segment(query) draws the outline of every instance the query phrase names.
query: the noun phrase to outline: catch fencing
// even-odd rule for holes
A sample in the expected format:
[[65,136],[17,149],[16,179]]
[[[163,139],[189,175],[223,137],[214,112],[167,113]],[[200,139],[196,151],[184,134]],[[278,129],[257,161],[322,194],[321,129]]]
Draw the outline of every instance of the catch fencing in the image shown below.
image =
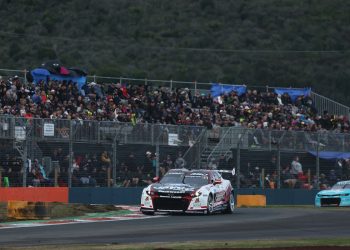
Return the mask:
[[40,119],[29,119],[0,116],[0,147],[1,151],[0,158],[0,174],[1,186],[98,186],[109,187],[122,186],[127,187],[132,186],[145,185],[150,182],[154,176],[162,175],[167,170],[162,167],[164,162],[169,162],[169,167],[173,167],[176,158],[183,158],[176,163],[178,167],[185,167],[184,163],[191,166],[195,160],[194,154],[200,154],[200,143],[205,133],[205,128],[196,126],[180,126],[156,124],[137,124],[112,122]]
[[[313,189],[324,188],[340,180],[350,179],[350,157],[340,154],[350,152],[350,134],[326,132],[282,131],[236,127],[217,128],[214,132],[203,127],[154,124],[138,124],[111,122],[17,118],[9,116],[0,116],[0,186],[57,186],[80,187],[126,187],[145,186],[152,182],[153,176],[161,176],[172,168],[236,169],[236,177],[227,176],[237,188],[298,188]],[[296,156],[301,166],[301,173],[290,173]]]
[[[250,129],[237,127],[223,128],[219,142],[213,149],[204,161],[207,168],[218,168],[229,169],[236,168],[236,177],[232,179],[236,187],[241,188],[298,188],[313,189],[326,188],[341,180],[350,180],[350,135],[343,133],[336,133],[329,131],[316,132],[298,131],[285,131],[258,129]],[[300,164],[300,170],[292,168],[297,166]]]

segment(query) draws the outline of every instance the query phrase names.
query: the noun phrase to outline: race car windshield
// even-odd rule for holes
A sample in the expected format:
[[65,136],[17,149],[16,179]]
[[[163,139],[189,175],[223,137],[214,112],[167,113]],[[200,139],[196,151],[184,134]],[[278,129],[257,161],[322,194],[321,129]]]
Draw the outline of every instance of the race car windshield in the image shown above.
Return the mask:
[[183,181],[184,175],[182,174],[167,174],[161,179],[160,183],[164,184],[167,183],[173,183],[171,184],[178,183],[183,183]]
[[189,175],[185,175],[183,183],[188,184],[194,186],[200,186],[207,185],[208,183],[208,175],[204,174],[194,175],[196,174],[193,174]]
[[335,190],[346,189],[350,189],[350,184],[336,184],[330,189]]

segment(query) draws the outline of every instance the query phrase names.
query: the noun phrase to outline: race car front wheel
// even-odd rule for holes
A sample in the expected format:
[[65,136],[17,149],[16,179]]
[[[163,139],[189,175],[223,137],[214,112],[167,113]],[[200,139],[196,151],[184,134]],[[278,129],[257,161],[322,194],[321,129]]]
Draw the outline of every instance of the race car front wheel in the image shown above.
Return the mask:
[[210,194],[208,197],[207,206],[207,210],[204,212],[209,215],[213,214],[214,208],[214,200],[212,195]]

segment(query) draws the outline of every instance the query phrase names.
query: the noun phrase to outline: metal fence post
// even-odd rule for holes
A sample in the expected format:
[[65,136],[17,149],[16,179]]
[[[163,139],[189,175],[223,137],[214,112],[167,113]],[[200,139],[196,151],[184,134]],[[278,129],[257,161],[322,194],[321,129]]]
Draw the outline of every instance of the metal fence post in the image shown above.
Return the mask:
[[98,121],[100,122],[97,122],[97,143],[100,143],[101,138],[101,134],[100,123],[102,122]]
[[151,124],[150,127],[151,125],[151,145],[154,145],[154,128],[155,124]]
[[236,161],[236,165],[237,169],[236,174],[236,185],[239,190],[240,186],[240,139],[237,145],[237,150],[236,155],[237,153]]
[[195,142],[195,146],[197,147],[197,164],[196,168],[200,169],[201,167],[201,153],[200,142]]
[[72,187],[72,173],[73,167],[72,169],[73,159],[73,130],[72,121],[70,121],[70,130],[69,147],[69,159],[68,176],[68,186],[69,188]]
[[261,186],[263,190],[265,187],[265,168],[262,168],[261,173],[261,178],[260,176],[261,182]]
[[27,76],[26,75],[27,71],[28,70],[24,69],[24,85],[27,85]]
[[27,149],[28,151],[27,146],[27,139],[22,142],[23,146],[23,153],[22,160],[23,176],[23,181],[22,186],[25,187],[27,186],[27,157],[28,159],[27,154],[28,154]]
[[277,188],[280,189],[281,187],[281,172],[280,157],[280,142],[278,142],[277,149]]
[[318,171],[320,171],[319,160],[319,149],[320,139],[319,132],[317,132],[317,140],[316,155],[316,181],[317,189],[319,189],[319,176],[320,172]]
[[160,160],[159,151],[160,153],[159,147],[159,143],[157,140],[156,149],[156,176],[159,177],[159,158]]
[[113,144],[112,166],[113,169],[112,170],[113,186],[114,187],[116,187],[116,183],[117,167],[117,147],[118,141],[117,143],[116,137],[114,137]]

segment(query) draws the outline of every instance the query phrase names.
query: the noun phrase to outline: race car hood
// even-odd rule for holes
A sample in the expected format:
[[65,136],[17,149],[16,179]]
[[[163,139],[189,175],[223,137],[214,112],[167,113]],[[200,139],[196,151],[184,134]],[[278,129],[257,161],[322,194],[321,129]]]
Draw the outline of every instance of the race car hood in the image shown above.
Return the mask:
[[325,190],[321,191],[316,195],[330,195],[330,196],[334,195],[349,194],[350,194],[350,189],[340,189],[336,190]]
[[152,187],[154,190],[154,191],[158,192],[177,193],[185,193],[192,192],[196,190],[196,188],[190,185],[186,184],[163,184],[159,183],[157,184],[153,184]]

